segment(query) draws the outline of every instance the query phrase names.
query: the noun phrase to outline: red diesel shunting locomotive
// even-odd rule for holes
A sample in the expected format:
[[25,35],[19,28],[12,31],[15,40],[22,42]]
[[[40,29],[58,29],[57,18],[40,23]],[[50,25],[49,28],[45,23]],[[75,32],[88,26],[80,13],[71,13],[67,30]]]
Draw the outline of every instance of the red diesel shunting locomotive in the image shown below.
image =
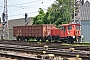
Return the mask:
[[80,42],[81,38],[80,28],[80,24],[71,23],[69,24],[64,24],[60,25],[60,28],[56,28],[55,25],[51,24],[45,24],[37,25],[23,26],[14,26],[13,29],[14,38],[15,36],[17,40],[29,40],[31,38],[35,38],[38,42],[39,40],[44,41],[48,40],[49,42],[54,41],[58,41],[70,43],[71,43],[75,42],[73,41]]
[[73,43],[74,41],[79,42],[80,42],[81,38],[80,25],[81,24],[77,24],[73,23],[75,24],[63,24],[59,27],[61,28],[55,28],[51,29],[51,36],[52,36],[54,40],[60,39],[60,41],[64,42]]

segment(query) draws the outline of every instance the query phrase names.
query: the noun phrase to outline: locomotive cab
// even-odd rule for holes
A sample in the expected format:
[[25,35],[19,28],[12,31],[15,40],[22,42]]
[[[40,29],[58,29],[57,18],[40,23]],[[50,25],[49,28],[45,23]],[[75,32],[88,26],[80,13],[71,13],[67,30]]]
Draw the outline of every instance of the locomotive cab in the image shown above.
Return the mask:
[[[74,24],[76,23],[72,24],[62,24],[60,30],[61,28],[61,32],[60,37],[65,39],[62,40],[69,43],[73,43],[75,41],[76,42],[80,42],[81,38],[80,29],[80,24]],[[65,28],[62,28],[63,27]],[[63,32],[63,33],[62,34],[62,32]]]

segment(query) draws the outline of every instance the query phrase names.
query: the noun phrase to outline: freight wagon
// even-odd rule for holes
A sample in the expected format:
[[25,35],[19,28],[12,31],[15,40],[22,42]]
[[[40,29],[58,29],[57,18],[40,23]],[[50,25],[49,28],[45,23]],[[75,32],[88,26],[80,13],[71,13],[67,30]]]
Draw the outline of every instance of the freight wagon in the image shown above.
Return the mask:
[[17,40],[29,40],[31,38],[35,38],[38,42],[39,40],[44,41],[48,40],[49,42],[54,41],[55,42],[59,41],[64,42],[73,43],[75,41],[80,42],[81,37],[80,28],[80,24],[74,24],[76,23],[72,24],[71,23],[69,24],[64,24],[60,25],[60,28],[56,28],[56,25],[50,24],[44,24],[36,25],[22,26],[14,26],[13,29],[14,38],[15,36]]
[[43,42],[51,31],[52,28],[56,26],[52,24],[43,24],[41,25],[36,25],[22,26],[14,26],[13,29],[13,33],[17,40],[26,40],[24,39],[29,40],[31,38],[37,38],[35,39],[39,41],[41,39]]

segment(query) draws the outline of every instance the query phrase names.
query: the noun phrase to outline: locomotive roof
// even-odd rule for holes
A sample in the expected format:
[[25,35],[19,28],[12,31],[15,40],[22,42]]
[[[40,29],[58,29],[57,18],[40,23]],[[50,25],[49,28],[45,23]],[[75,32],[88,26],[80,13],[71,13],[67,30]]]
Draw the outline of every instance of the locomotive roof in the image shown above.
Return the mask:
[[67,24],[63,24],[59,26],[63,26],[74,25],[79,25],[80,27],[80,24],[72,23],[74,24],[71,23]]

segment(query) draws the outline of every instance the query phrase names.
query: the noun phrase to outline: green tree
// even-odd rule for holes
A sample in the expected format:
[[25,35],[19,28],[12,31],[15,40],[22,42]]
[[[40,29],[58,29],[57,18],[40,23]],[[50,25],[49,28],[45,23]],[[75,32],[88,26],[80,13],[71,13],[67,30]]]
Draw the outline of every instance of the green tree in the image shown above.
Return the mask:
[[[56,0],[54,4],[52,4],[52,6],[48,8],[48,11],[50,15],[50,20],[52,24],[56,24],[59,25],[57,24],[69,23],[72,19],[72,15],[73,7],[72,9],[73,4],[73,0]],[[72,4],[71,5],[71,3],[72,3]]]
[[44,13],[44,12],[40,7],[39,11],[39,14],[38,15],[34,17],[33,22],[34,20],[33,24],[56,24],[57,25],[65,23],[70,23],[68,22],[72,21],[73,16],[72,18],[73,15],[72,12],[73,14],[73,7],[72,9],[73,5],[73,0],[57,0],[50,6],[52,7],[48,7],[48,9],[46,13]]
[[43,20],[44,24],[50,24],[50,16],[48,12],[45,14],[45,15]]
[[43,19],[45,15],[44,11],[43,11],[40,7],[38,12],[40,13],[35,17],[34,16],[33,23],[34,24],[44,24]]

